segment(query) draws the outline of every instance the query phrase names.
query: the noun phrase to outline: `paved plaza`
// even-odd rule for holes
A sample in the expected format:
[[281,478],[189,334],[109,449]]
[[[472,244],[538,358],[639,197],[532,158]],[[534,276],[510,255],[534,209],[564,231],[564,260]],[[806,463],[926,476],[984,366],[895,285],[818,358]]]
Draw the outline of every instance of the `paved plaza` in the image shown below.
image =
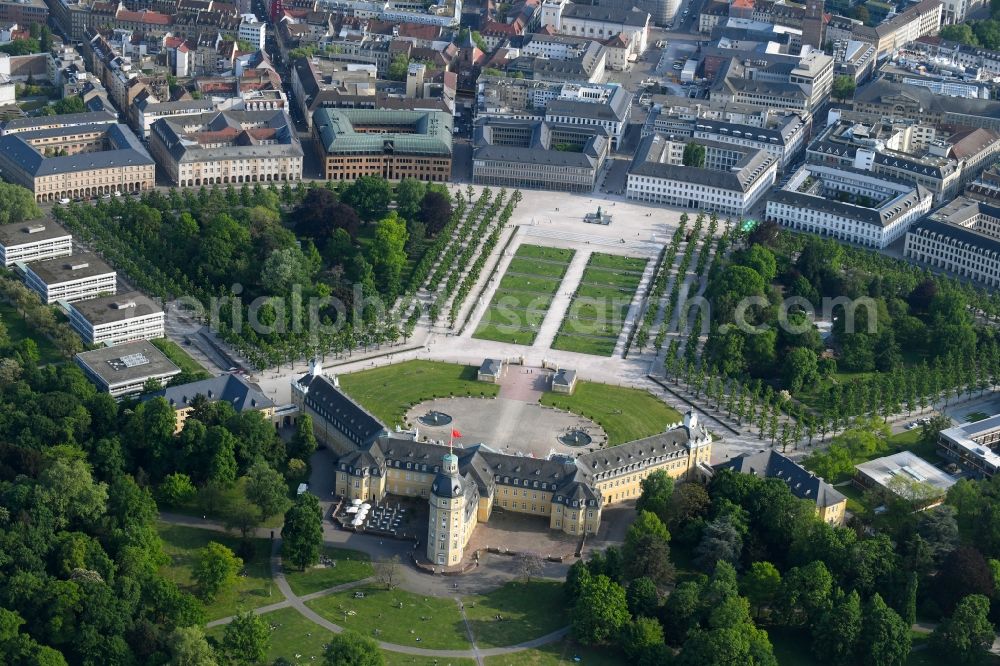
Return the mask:
[[[416,425],[420,436],[448,443],[453,428],[461,432],[462,437],[456,440],[456,446],[467,446],[482,442],[496,451],[508,454],[521,454],[539,458],[546,458],[553,453],[577,455],[599,447],[607,440],[604,431],[592,421],[576,415],[520,400],[502,398],[488,399],[457,397],[432,400],[418,404],[407,413],[406,422]],[[589,447],[566,446],[558,441],[558,436],[568,430],[583,428],[594,439]],[[452,416],[453,420],[449,425],[433,427],[422,425],[416,420],[430,411],[438,411]]]

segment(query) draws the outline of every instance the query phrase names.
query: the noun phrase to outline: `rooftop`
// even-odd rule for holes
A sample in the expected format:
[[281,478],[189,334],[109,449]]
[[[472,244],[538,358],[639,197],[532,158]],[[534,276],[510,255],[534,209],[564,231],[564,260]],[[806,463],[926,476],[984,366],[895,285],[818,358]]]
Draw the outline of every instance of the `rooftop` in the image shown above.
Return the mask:
[[765,478],[775,478],[785,482],[792,494],[799,498],[813,501],[820,507],[833,506],[845,500],[845,496],[838,491],[834,487],[779,452],[770,449],[755,453],[746,453],[714,466],[716,470],[730,469],[743,474],[750,474]]
[[75,127],[74,132],[102,131],[109,149],[95,152],[83,152],[62,156],[47,157],[31,145],[30,141],[66,135],[66,129],[56,128],[19,132],[0,137],[0,155],[34,177],[80,172],[96,169],[151,165],[155,164],[144,147],[127,126],[119,124],[110,125],[90,124]]
[[137,290],[123,293],[75,302],[68,305],[93,325],[100,325],[163,312],[159,305]]
[[924,483],[943,493],[955,483],[957,479],[909,451],[902,451],[893,455],[880,458],[856,465],[858,472],[880,486],[885,487],[893,477],[901,476],[913,482]]
[[106,347],[77,354],[75,359],[84,367],[110,387],[142,381],[148,378],[166,377],[180,374],[180,369],[169,360],[163,353],[147,340],[142,340],[110,347]]
[[196,396],[200,395],[210,402],[220,401],[230,403],[237,413],[249,410],[267,409],[274,406],[274,402],[257,387],[235,374],[224,374],[219,376],[199,381],[167,387],[160,391],[151,394],[146,398],[163,397],[175,410],[191,406]]
[[56,258],[31,263],[27,269],[36,275],[45,285],[52,285],[101,275],[114,274],[115,270],[93,253],[81,253],[66,257]]
[[[398,153],[433,155],[451,155],[453,118],[451,114],[439,111],[419,111],[319,108],[312,117],[325,152],[333,154],[363,154],[390,149]],[[375,127],[379,131],[367,131]]]
[[0,245],[7,248],[48,240],[71,237],[71,234],[57,223],[51,220],[45,220],[10,224],[0,225]]

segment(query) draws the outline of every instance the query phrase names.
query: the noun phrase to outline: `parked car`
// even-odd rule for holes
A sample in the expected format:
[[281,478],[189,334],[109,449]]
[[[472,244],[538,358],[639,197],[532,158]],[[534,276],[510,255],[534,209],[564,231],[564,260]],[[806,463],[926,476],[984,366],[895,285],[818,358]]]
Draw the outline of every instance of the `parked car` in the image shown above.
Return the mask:
[[66,205],[70,203],[72,201],[68,198],[59,198],[58,203],[62,205]]

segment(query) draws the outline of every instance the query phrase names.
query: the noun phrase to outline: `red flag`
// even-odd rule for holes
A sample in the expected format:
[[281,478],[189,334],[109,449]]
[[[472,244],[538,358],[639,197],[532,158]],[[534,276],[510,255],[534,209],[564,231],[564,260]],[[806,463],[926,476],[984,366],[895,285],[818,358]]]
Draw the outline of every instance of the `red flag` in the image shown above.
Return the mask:
[[451,435],[454,438],[460,438],[463,436],[462,435],[457,429],[453,429]]

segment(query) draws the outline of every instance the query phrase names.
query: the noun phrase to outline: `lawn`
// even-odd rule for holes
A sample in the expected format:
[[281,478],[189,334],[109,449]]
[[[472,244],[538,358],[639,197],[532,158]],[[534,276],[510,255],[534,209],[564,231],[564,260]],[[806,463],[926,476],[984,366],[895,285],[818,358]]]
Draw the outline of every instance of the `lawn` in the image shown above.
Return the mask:
[[[243,563],[246,576],[239,576],[232,587],[219,593],[214,601],[204,604],[208,621],[232,615],[238,612],[281,601],[281,594],[271,582],[269,557],[271,548],[269,541],[264,539],[251,539],[255,553],[252,561]],[[160,571],[165,577],[177,583],[182,589],[195,593],[194,585],[191,576],[196,551],[214,540],[238,553],[240,539],[221,532],[159,523],[158,530],[164,544],[164,551],[172,561]]]
[[591,256],[556,337],[551,348],[595,355],[612,356],[623,326],[625,318],[647,262],[641,259],[596,253]]
[[975,411],[965,415],[965,421],[970,422],[974,422],[986,419],[989,415],[983,412]]
[[[516,644],[548,634],[568,624],[562,583],[554,581],[534,581],[530,582],[511,582],[487,594],[463,599],[467,616],[479,647],[502,647]],[[496,620],[498,614],[503,620]]]
[[35,333],[14,307],[5,302],[0,302],[0,320],[6,328],[10,342],[13,346],[25,339],[32,339],[36,343],[39,355],[40,364],[57,363],[65,360],[58,350],[47,337]]
[[499,390],[499,385],[476,381],[478,368],[472,366],[417,360],[339,376],[341,388],[389,427],[401,423],[409,407],[422,401],[439,397],[477,395],[495,396]]
[[386,666],[475,666],[476,662],[472,659],[454,658],[436,658],[415,656],[402,653],[383,650],[382,652]]
[[295,594],[301,596],[347,583],[370,577],[374,574],[369,555],[359,551],[329,547],[324,547],[324,554],[335,561],[336,566],[320,566],[311,568],[303,572],[295,570],[289,570],[285,572],[287,581]]
[[489,306],[472,337],[508,343],[529,345],[533,343],[555,294],[574,254],[573,250],[561,250],[521,244],[493,296]]
[[[333,634],[305,617],[292,608],[285,608],[267,613],[262,616],[271,629],[270,643],[266,655],[265,663],[270,664],[280,656],[294,663],[318,663],[321,659],[326,644]],[[216,626],[206,630],[207,637],[220,642],[225,630],[225,626]]]
[[568,638],[539,648],[521,651],[511,654],[488,657],[483,661],[488,666],[624,666],[629,663],[622,653],[613,648],[603,649],[586,647],[575,645]]
[[680,422],[682,418],[679,413],[646,391],[591,382],[579,381],[572,396],[545,392],[540,401],[544,405],[554,406],[579,414],[596,422],[604,429],[612,446],[663,432],[668,424]]
[[[419,595],[397,589],[393,590],[370,586],[355,588],[309,601],[307,605],[322,616],[337,624],[385,642],[435,649],[471,649],[458,606],[453,599]],[[365,598],[355,598],[355,593],[363,593]]]
[[182,348],[171,340],[166,338],[151,340],[152,344],[161,351],[176,365],[185,373],[189,373],[194,375],[198,375],[197,379],[208,379],[211,375]]

